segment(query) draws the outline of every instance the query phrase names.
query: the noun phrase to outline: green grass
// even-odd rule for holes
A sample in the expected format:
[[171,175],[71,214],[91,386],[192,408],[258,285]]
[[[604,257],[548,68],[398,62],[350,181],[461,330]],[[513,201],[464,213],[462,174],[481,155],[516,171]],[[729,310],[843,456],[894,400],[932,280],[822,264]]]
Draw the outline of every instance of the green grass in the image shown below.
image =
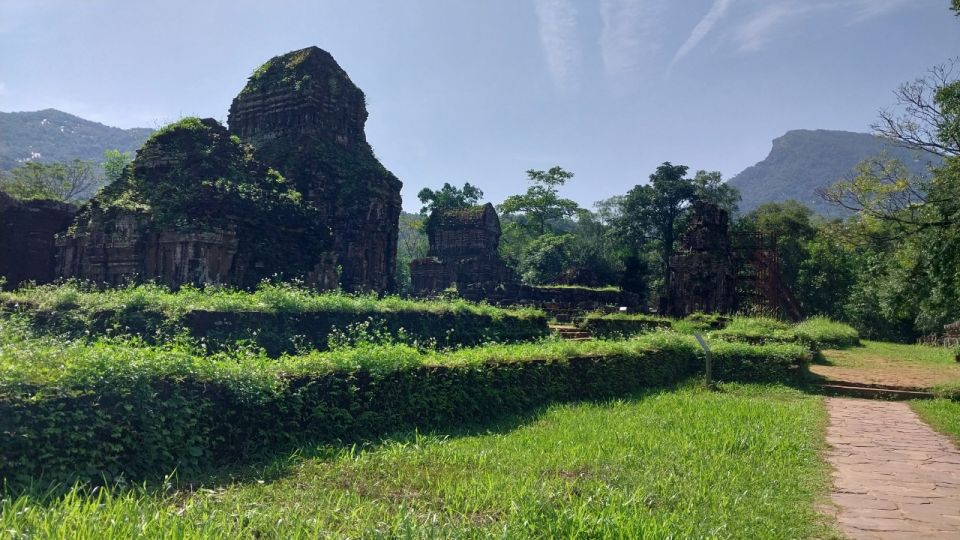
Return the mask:
[[884,359],[897,362],[904,365],[951,368],[960,365],[954,359],[954,354],[952,350],[947,348],[916,344],[902,344],[864,340],[862,346],[841,351],[832,350],[824,352],[832,362],[837,365],[851,367],[869,367],[875,364],[875,359]]
[[791,326],[787,323],[772,318],[760,317],[734,317],[723,329],[712,333],[714,337],[724,340],[737,341],[745,341],[753,343],[778,342],[787,342],[795,340],[795,335],[791,330]]
[[859,334],[856,329],[848,325],[836,322],[826,317],[812,317],[793,326],[793,331],[798,341],[802,343],[809,344],[817,350],[824,347],[839,348],[852,347],[859,344]]
[[12,292],[0,292],[0,305],[28,304],[37,309],[48,311],[77,310],[85,312],[141,310],[148,308],[171,314],[179,314],[196,310],[228,312],[298,313],[331,311],[365,313],[382,313],[406,311],[422,311],[436,313],[466,313],[490,316],[496,318],[508,313],[521,317],[543,317],[543,311],[527,308],[505,310],[493,306],[456,299],[446,300],[414,300],[391,296],[380,298],[374,294],[349,294],[341,292],[318,292],[294,284],[280,283],[263,283],[253,292],[220,287],[199,288],[186,286],[174,293],[161,285],[147,284],[100,290],[79,282],[72,281],[61,285],[48,285],[28,287]]
[[401,341],[432,348],[476,345],[491,341],[508,342],[536,340],[549,333],[545,313],[529,308],[507,309],[461,300],[420,300],[329,292],[321,293],[292,284],[263,283],[253,292],[213,287],[202,289],[185,287],[176,292],[151,284],[130,286],[100,291],[78,282],[26,288],[13,292],[0,294],[0,315],[9,317],[11,313],[27,317],[37,332],[68,338],[95,338],[103,335],[140,337],[152,343],[163,343],[183,334],[204,340],[210,350],[232,349],[240,342],[266,349],[271,356],[312,349],[327,349],[344,334],[384,334]]
[[938,399],[926,401],[915,401],[911,403],[912,408],[919,414],[921,418],[935,429],[953,438],[956,443],[960,444],[960,401],[948,399]]
[[556,284],[550,285],[538,285],[533,287],[546,290],[555,289],[569,289],[596,292],[621,292],[622,289],[618,286],[614,285],[598,286],[584,286],[578,285]]
[[826,492],[829,476],[820,457],[826,415],[819,398],[778,386],[726,385],[714,394],[691,388],[607,402],[554,405],[531,417],[520,417],[478,433],[413,435],[362,448],[323,447],[307,450],[234,483],[187,488],[75,491],[64,497],[21,496],[0,501],[0,530],[15,537],[68,538],[187,538],[454,537],[787,538],[833,536],[814,508]]
[[830,349],[822,351],[822,359],[810,368],[815,375],[829,379],[863,383],[931,390],[944,396],[960,396],[960,364],[954,360],[954,354],[951,349],[921,345],[900,344],[863,340],[861,346],[837,350]]

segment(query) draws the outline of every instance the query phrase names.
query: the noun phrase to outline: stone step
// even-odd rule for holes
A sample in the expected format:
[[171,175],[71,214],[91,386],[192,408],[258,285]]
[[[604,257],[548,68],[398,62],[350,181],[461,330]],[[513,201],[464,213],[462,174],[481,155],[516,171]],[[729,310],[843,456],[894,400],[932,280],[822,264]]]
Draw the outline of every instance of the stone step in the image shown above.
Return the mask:
[[828,394],[868,399],[893,400],[932,399],[936,396],[928,391],[878,387],[876,386],[833,384],[819,384],[821,390]]
[[593,339],[592,335],[578,327],[570,325],[561,325],[556,324],[552,325],[549,325],[550,330],[557,334],[564,339],[574,341],[585,341]]

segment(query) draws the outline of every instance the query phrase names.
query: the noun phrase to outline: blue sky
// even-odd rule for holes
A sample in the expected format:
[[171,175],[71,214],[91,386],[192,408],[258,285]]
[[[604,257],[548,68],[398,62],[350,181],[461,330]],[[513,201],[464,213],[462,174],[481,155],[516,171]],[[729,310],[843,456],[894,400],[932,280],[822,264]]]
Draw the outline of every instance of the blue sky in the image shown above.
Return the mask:
[[867,131],[878,110],[892,104],[894,88],[960,53],[960,22],[948,12],[948,0],[399,0],[252,1],[0,0],[0,111],[56,108],[110,125],[156,127],[190,114],[225,120],[230,102],[256,67],[274,55],[313,44],[329,50],[367,96],[370,113],[366,132],[381,161],[404,181],[404,208],[417,210],[416,193],[421,187],[468,181],[481,187],[494,204],[526,188],[525,170],[560,165],[576,174],[563,193],[586,206],[640,184],[664,160],[723,173],[727,178],[766,156],[772,139],[797,128]]

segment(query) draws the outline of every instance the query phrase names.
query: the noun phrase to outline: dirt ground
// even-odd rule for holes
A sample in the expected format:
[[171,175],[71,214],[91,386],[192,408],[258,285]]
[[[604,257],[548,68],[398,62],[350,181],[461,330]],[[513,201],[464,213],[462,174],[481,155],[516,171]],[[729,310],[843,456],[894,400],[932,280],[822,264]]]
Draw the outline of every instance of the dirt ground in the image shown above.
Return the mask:
[[953,361],[953,353],[949,350],[917,345],[900,345],[871,342],[865,342],[864,346],[843,350],[828,350],[823,352],[825,361],[811,365],[811,372],[830,381],[841,381],[863,385],[892,387],[910,389],[927,389],[950,386],[960,386],[960,363]]

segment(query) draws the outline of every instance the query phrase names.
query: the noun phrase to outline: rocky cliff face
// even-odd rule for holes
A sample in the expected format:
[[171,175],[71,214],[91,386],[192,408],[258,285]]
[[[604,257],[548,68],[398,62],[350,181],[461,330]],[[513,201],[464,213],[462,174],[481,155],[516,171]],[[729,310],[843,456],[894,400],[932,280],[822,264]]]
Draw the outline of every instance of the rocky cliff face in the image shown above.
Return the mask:
[[380,164],[366,140],[364,128],[367,117],[364,94],[349,78],[329,53],[314,46],[273,58],[256,70],[231,106],[228,120],[230,131],[254,146],[257,159],[275,169],[288,179],[320,213],[325,224],[333,233],[333,251],[341,269],[340,280],[344,289],[382,291],[393,290],[401,201],[400,196],[401,182]]
[[839,181],[852,179],[856,174],[855,168],[860,161],[883,154],[901,161],[913,175],[928,175],[930,166],[937,166],[941,160],[928,155],[921,155],[911,150],[896,146],[892,142],[869,134],[822,130],[793,130],[774,140],[769,155],[762,161],[748,168],[729,180],[729,184],[737,188],[743,196],[738,211],[746,213],[765,203],[796,200],[808,206],[818,214],[829,217],[846,217],[849,213],[841,208],[830,204],[817,195],[817,189],[827,187]]
[[76,212],[76,208],[69,204],[52,201],[18,201],[0,191],[0,275],[6,279],[6,288],[12,288],[24,282],[48,283],[55,279],[54,264],[56,249],[54,242],[55,235],[67,229]]
[[287,278],[298,277],[326,289],[336,286],[335,264],[328,252],[332,240],[317,211],[301,203],[301,196],[291,185],[252,157],[252,151],[213,119],[188,118],[160,130],[147,141],[121,179],[101,192],[78,216],[72,230],[59,238],[58,274],[117,285],[131,279],[153,279],[173,287],[188,284],[226,284],[250,288],[263,279],[277,275]]

